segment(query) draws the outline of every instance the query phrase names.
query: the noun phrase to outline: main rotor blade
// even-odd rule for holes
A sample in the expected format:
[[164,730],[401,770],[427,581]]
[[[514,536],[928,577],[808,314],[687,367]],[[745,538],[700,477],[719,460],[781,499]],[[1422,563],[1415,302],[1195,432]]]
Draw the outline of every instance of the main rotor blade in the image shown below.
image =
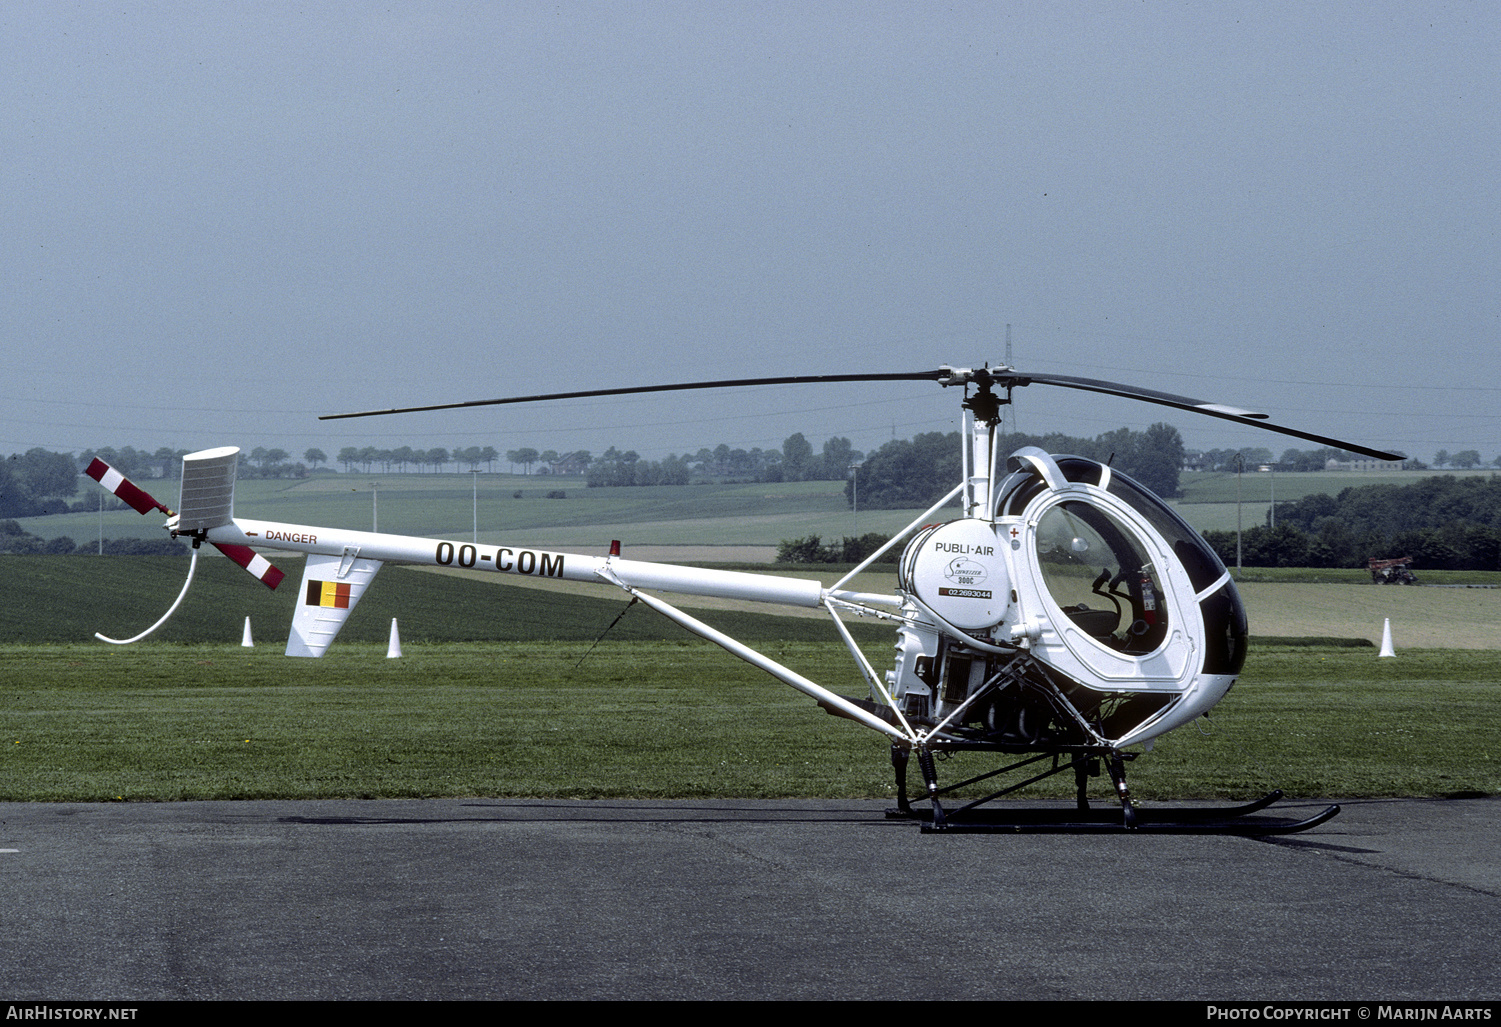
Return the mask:
[[523,403],[679,391],[771,385],[823,383],[936,380],[947,372],[938,370],[914,373],[795,376],[693,382],[662,385],[615,388],[470,401],[325,415],[320,415],[319,420],[327,420]]
[[1281,426],[1265,420],[1266,414],[1113,382],[1059,375],[1023,375],[999,369],[990,375],[994,382],[1008,387],[1023,386],[1035,383],[1113,395],[1171,407],[1222,419],[1261,429],[1384,460],[1403,460],[1403,455],[1373,449],[1357,444]]
[[560,400],[766,385],[900,381],[936,381],[943,385],[997,385],[1008,389],[1040,384],[1106,394],[1157,404],[1230,421],[1385,460],[1401,460],[1403,456],[1270,423],[1264,413],[1115,382],[1061,375],[1019,373],[1007,367],[970,369],[945,366],[934,370],[902,373],[790,376],[708,381],[589,390],[322,415],[319,420],[327,420]]
[[[1268,414],[1125,384],[1094,379],[1048,374],[1022,374],[1004,369],[989,372],[990,381],[1008,387],[1021,387],[1035,383],[1102,393],[1175,407],[1181,409],[1218,416],[1231,416],[1238,418],[1265,419]],[[978,375],[986,372],[974,372]]]

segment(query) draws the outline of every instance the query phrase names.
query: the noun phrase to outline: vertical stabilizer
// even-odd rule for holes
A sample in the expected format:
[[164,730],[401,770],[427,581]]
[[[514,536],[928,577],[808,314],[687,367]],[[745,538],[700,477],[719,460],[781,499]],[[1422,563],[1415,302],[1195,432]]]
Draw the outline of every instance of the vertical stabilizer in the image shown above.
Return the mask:
[[230,523],[233,517],[233,498],[239,449],[235,447],[223,447],[187,454],[183,461],[181,501],[179,505],[177,530],[184,533],[203,531]]
[[359,558],[350,550],[341,556],[308,555],[286,650],[288,656],[321,657],[333,641],[381,565],[381,561]]

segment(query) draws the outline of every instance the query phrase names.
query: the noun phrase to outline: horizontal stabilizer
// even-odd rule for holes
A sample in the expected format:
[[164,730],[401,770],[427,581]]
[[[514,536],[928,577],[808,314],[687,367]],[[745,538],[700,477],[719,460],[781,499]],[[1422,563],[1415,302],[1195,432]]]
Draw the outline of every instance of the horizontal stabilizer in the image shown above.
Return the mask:
[[177,530],[186,533],[201,531],[229,524],[233,516],[233,498],[239,449],[235,447],[220,447],[186,455],[183,461],[182,490]]
[[381,565],[381,561],[357,558],[350,549],[343,555],[308,555],[286,650],[288,656],[321,657],[333,641]]

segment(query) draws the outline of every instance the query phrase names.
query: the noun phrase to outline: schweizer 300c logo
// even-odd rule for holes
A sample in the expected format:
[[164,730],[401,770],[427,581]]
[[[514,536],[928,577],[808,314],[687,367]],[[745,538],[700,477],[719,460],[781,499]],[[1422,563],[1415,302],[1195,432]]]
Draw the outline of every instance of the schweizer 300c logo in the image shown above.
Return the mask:
[[939,595],[970,598],[991,598],[991,593],[987,590],[976,590],[971,588],[986,581],[987,573],[983,565],[967,557],[961,556],[949,561],[944,570],[944,577],[955,585],[970,587],[952,588],[940,588]]

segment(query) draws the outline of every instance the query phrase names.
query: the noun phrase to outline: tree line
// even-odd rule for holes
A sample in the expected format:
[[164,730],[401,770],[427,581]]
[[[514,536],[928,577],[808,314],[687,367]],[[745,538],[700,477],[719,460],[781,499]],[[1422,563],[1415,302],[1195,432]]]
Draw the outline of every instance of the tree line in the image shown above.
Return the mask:
[[[1255,566],[1363,567],[1369,557],[1413,556],[1419,568],[1501,570],[1501,478],[1434,476],[1404,485],[1369,485],[1277,503],[1265,524],[1241,533],[1241,563]],[[844,438],[831,438],[817,454],[802,434],[794,434],[777,450],[734,450],[724,446],[651,462],[613,447],[597,458],[583,451],[566,454],[521,449],[505,454],[512,463],[553,473],[583,474],[590,486],[684,484],[698,476],[768,481],[844,478],[862,457]],[[96,455],[132,478],[176,477],[185,450],[88,449],[80,457],[34,448],[0,462],[0,552],[93,552],[98,545],[63,539],[44,541],[25,532],[14,518],[117,507],[120,501],[94,490],[77,501],[80,472]],[[849,499],[858,485],[859,505],[868,508],[914,508],[928,505],[952,487],[960,477],[959,434],[934,432],[887,443],[859,465],[856,482],[845,486]],[[998,441],[1002,453],[1027,445],[1108,462],[1163,497],[1175,495],[1183,456],[1181,437],[1170,425],[1157,424],[1140,433],[1123,428],[1088,439],[1059,435],[1002,435]],[[781,559],[797,562],[856,562],[885,539],[869,535],[827,543],[816,537],[784,541]],[[280,450],[252,451],[240,467],[242,475],[272,474],[288,459]],[[1212,530],[1204,535],[1228,566],[1236,563],[1236,533]],[[181,551],[178,543],[123,540],[105,544],[108,551],[163,551]],[[488,446],[443,453],[473,467],[500,459]],[[327,457],[311,449],[302,455],[315,466]]]
[[[882,446],[860,466],[854,482],[846,486],[846,496],[853,504],[857,490],[859,506],[874,509],[920,508],[929,505],[958,483],[962,474],[961,438],[958,432],[920,434],[909,440],[894,440]],[[1110,464],[1165,499],[1177,495],[1185,448],[1176,427],[1158,422],[1140,433],[1124,427],[1089,439],[1054,433],[1043,435],[1012,433],[998,435],[996,446],[1003,455],[1025,446],[1035,446],[1051,453],[1076,455]]]
[[780,449],[733,449],[723,443],[713,449],[701,448],[696,454],[670,455],[660,461],[643,461],[635,451],[621,451],[613,446],[599,457],[589,461],[584,472],[588,487],[597,487],[689,484],[693,480],[711,479],[725,481],[770,482],[815,480],[841,480],[849,476],[851,467],[865,456],[853,448],[848,438],[834,437],[824,441],[821,452],[815,452],[812,445],[801,432],[787,438]]
[[[1417,568],[1464,570],[1501,570],[1501,478],[1436,476],[1405,485],[1372,485],[1346,488],[1336,496],[1320,494],[1278,503],[1268,514],[1268,523],[1241,533],[1241,563],[1253,566],[1364,567],[1369,558],[1413,557]],[[1229,567],[1236,563],[1236,532],[1211,530],[1203,535]]]
[[[524,473],[582,476],[590,487],[680,485],[696,480],[769,482],[847,479],[858,464],[860,503],[875,508],[924,506],[949,489],[959,476],[958,433],[932,433],[886,444],[868,460],[846,437],[830,437],[818,451],[802,433],[793,433],[777,449],[715,447],[653,461],[642,459],[637,452],[612,447],[597,457],[585,450],[563,452],[523,447],[505,452],[504,460]],[[68,498],[77,494],[77,474],[96,456],[134,479],[176,479],[187,451],[165,447],[152,451],[127,447],[86,450],[78,457],[35,449],[5,461],[0,477],[0,517],[17,517],[69,511]],[[1174,495],[1183,447],[1175,429],[1157,424],[1142,434],[1123,429],[1087,441],[1059,435],[1002,437],[1002,447],[1030,445],[1105,459],[1115,453],[1118,465],[1160,494]],[[348,446],[340,450],[336,459],[346,473],[440,472],[447,468],[493,471],[502,456],[493,446],[417,449]],[[244,478],[304,477],[330,461],[322,449],[308,448],[297,462],[286,449],[257,447],[242,456],[238,474]]]

